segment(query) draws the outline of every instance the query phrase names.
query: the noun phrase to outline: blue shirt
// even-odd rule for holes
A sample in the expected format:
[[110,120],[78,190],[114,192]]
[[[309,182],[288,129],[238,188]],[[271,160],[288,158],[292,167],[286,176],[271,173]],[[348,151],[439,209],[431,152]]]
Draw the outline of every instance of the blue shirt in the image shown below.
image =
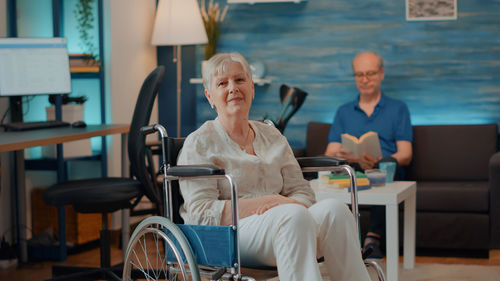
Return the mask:
[[397,152],[397,148],[396,141],[407,141],[412,142],[413,138],[413,133],[410,118],[409,111],[405,103],[401,101],[387,97],[383,93],[371,116],[367,116],[365,112],[359,107],[359,97],[354,101],[344,104],[338,109],[329,133],[328,142],[337,142],[341,143],[341,134],[347,133],[358,138],[368,131],[373,131],[378,133],[383,157],[390,156]]

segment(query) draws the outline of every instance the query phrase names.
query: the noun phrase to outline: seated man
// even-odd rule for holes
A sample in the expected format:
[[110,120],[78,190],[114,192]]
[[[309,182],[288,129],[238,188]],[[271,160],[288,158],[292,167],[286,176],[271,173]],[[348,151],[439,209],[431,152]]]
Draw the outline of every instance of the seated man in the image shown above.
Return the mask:
[[[371,52],[363,52],[354,57],[352,64],[355,80],[359,95],[356,99],[343,105],[338,109],[329,133],[329,143],[326,150],[325,155],[346,158],[355,169],[362,171],[378,167],[378,162],[397,162],[396,179],[400,179],[400,171],[399,167],[408,165],[412,158],[412,141],[413,135],[408,108],[404,102],[390,98],[382,94],[380,87],[385,74],[382,58],[378,54]],[[371,155],[365,153],[360,157],[354,157],[352,152],[342,147],[341,140],[341,134],[347,133],[358,138],[368,131],[378,132],[382,152],[382,156],[378,159]],[[371,210],[370,228],[364,243],[364,249],[372,248],[371,258],[383,258],[380,249],[380,240],[385,232],[385,208],[381,206],[373,206]]]
[[[245,59],[239,53],[221,54],[212,57],[202,71],[206,99],[217,112],[217,119],[205,122],[198,130],[187,136],[177,164],[212,164],[224,169],[231,175],[238,187],[239,237],[242,264],[249,266],[277,266],[279,279],[289,281],[322,280],[317,258],[323,256],[332,280],[355,281],[368,281],[370,278],[362,259],[354,217],[343,202],[335,200],[315,201],[315,196],[308,182],[303,178],[301,170],[285,137],[275,128],[261,122],[248,120],[250,108],[254,97],[254,86],[250,69]],[[231,225],[231,190],[227,181],[205,180],[180,180],[180,189],[185,202],[179,211],[187,224]]]

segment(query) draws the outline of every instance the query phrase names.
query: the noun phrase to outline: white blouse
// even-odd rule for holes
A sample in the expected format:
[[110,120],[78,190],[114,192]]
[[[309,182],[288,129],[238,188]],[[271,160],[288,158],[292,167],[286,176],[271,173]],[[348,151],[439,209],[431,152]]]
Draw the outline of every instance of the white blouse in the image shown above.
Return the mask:
[[[240,148],[238,144],[230,138],[218,120],[218,119],[204,123],[199,129],[189,135],[186,139],[178,159],[178,165],[201,164],[211,164],[223,169],[231,176],[236,185],[239,199],[253,198],[271,194],[280,194],[296,200],[304,204],[308,207],[315,203],[314,193],[310,187],[309,182],[304,179],[300,168],[285,137],[275,128],[259,121],[250,121],[251,126],[255,133],[253,144],[255,155],[248,154]],[[218,179],[201,179],[199,180],[180,180],[180,189],[185,202],[181,208],[180,213],[186,224],[219,225],[225,202],[231,198],[230,186],[227,180]]]

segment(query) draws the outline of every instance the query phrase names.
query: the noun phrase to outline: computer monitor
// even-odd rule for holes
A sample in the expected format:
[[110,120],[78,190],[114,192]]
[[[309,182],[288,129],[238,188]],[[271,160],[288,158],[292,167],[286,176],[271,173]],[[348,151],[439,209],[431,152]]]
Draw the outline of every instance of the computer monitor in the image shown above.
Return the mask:
[[65,38],[0,38],[0,96],[17,96],[47,94],[66,94],[71,92],[71,79],[66,40]]

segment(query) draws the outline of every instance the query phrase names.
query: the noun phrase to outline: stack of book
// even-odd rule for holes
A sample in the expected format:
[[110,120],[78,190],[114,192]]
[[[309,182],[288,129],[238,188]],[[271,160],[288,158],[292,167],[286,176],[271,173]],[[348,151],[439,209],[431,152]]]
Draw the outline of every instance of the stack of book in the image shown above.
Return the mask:
[[[350,178],[348,174],[334,174],[332,173],[324,177],[323,180],[327,180],[329,185],[338,188],[342,189],[343,188],[347,188],[350,190],[351,183]],[[360,190],[370,189],[372,187],[371,186],[370,182],[365,174],[361,172],[357,171],[356,172],[356,179],[357,189]]]

